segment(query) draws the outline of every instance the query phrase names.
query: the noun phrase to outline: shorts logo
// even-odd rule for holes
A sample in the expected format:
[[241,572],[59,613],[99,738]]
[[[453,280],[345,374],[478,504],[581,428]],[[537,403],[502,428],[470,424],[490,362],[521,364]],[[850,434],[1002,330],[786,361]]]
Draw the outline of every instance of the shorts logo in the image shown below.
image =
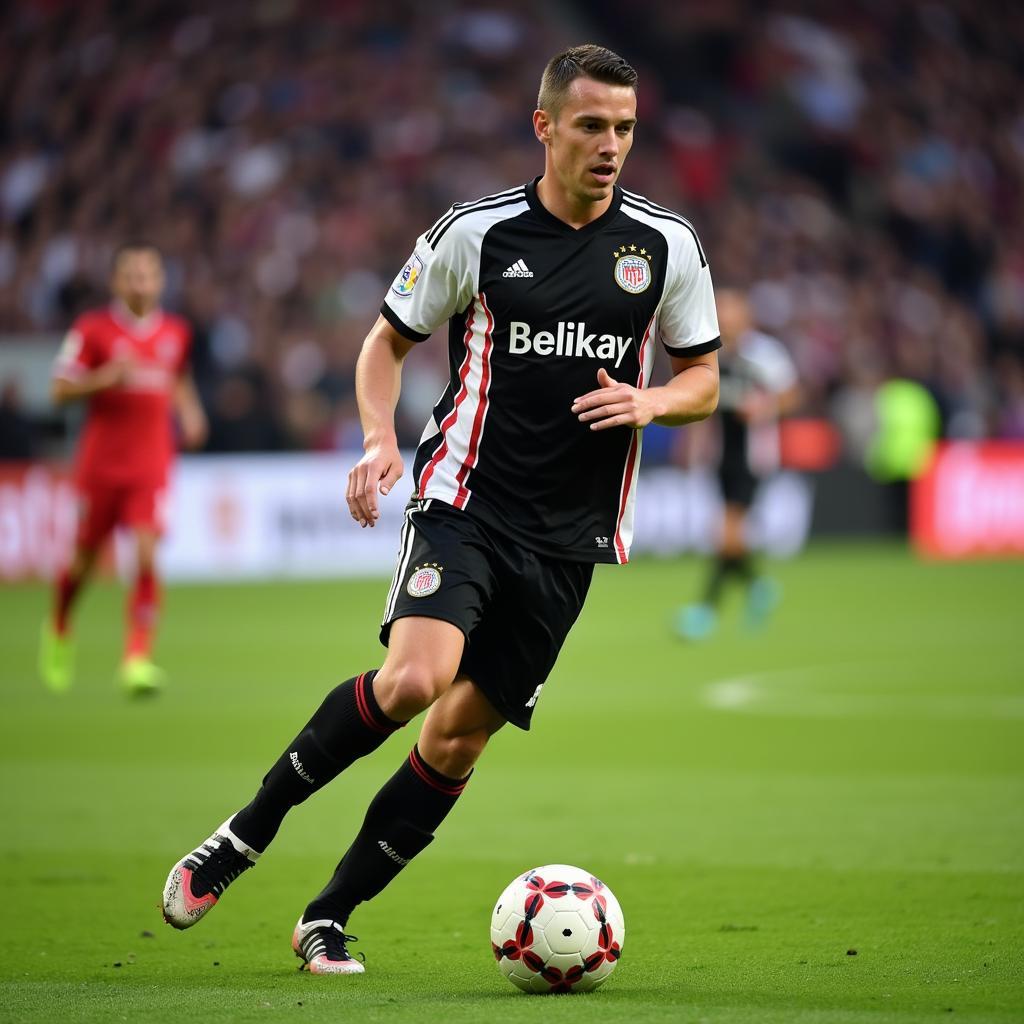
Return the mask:
[[411,294],[424,268],[423,263],[414,252],[392,286],[392,290],[399,296],[407,296]]
[[415,567],[407,585],[407,593],[412,597],[417,598],[430,596],[440,588],[442,567],[436,564],[427,564]]
[[635,244],[626,245],[624,244],[612,254],[616,259],[614,270],[614,278],[619,287],[631,294],[643,293],[651,285],[652,275],[650,265],[650,257],[644,248],[639,249],[639,255]]

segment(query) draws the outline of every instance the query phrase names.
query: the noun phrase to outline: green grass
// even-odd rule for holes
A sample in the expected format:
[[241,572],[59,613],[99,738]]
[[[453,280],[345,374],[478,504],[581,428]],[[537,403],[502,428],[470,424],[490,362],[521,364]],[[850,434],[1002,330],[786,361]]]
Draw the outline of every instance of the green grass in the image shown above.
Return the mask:
[[[414,739],[408,730],[292,815],[272,851],[199,928],[177,934],[159,920],[159,892],[170,865],[250,796],[261,775],[332,683],[380,661],[374,627],[386,591],[382,581],[171,588],[159,652],[173,684],[158,702],[126,704],[113,685],[121,628],[121,594],[109,583],[89,592],[81,609],[77,686],[62,700],[45,694],[32,677],[38,624],[48,599],[42,587],[0,590],[0,759],[0,859],[4,880],[0,942],[0,1021],[305,1021],[372,1022],[590,1021],[830,1024],[934,1021],[1024,1021],[1024,669],[1020,564],[921,565],[896,546],[815,547],[802,559],[776,568],[787,597],[769,631],[746,635],[732,619],[708,644],[687,648],[666,629],[672,608],[694,592],[703,569],[694,561],[600,569],[590,601],[541,700],[534,731],[500,733],[437,842],[384,894],[352,919],[370,968],[362,979],[313,978],[296,972],[288,941],[298,911],[323,882],[358,825],[365,804]],[[623,904],[627,923],[625,955],[612,979],[594,996],[547,999],[522,996],[501,979],[490,956],[487,925],[494,897],[517,872],[546,861],[576,862],[602,875]]]

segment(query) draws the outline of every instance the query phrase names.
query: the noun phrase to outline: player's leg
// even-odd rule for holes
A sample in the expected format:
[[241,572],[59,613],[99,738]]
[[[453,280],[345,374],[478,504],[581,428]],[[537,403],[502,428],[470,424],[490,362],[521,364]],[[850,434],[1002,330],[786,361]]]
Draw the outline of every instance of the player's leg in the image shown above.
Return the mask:
[[118,495],[110,489],[84,489],[78,493],[78,520],[74,552],[69,563],[58,575],[54,585],[52,612],[42,626],[38,665],[41,679],[54,692],[65,692],[73,682],[72,610],[91,575],[98,555],[116,520]]
[[355,906],[376,896],[433,840],[435,832],[457,801],[490,737],[506,722],[477,686],[462,675],[429,709],[418,741],[403,764],[378,793],[368,808],[362,827],[323,891],[308,904],[293,934],[293,948],[312,973],[361,973],[364,967],[348,953],[345,927]]
[[735,457],[723,459],[718,473],[723,502],[722,516],[715,554],[709,567],[707,581],[700,601],[683,607],[677,617],[676,630],[684,639],[701,640],[713,633],[718,625],[718,611],[725,586],[730,576],[746,579],[750,570],[745,535],[746,514],[755,493],[757,481],[746,462],[745,454],[742,459]]
[[409,616],[396,622],[391,630],[388,654],[380,670],[368,671],[335,687],[269,770],[252,801],[229,819],[203,844],[178,862],[170,873],[164,892],[164,917],[177,928],[187,928],[203,917],[240,873],[250,867],[272,841],[288,811],[328,784],[354,761],[372,752],[409,719],[431,705],[451,684],[458,671],[464,644],[464,632],[447,621]]
[[407,760],[372,802],[357,838],[339,864],[328,886],[307,908],[293,938],[293,947],[316,973],[355,973],[361,968],[347,953],[345,931],[352,908],[378,894],[433,838],[434,832],[454,806],[490,736],[507,721],[528,730],[533,711],[565,638],[582,608],[592,577],[593,565],[549,559],[502,540],[496,544],[483,530],[477,540],[489,550],[487,565],[493,576],[479,620],[470,631],[457,682],[430,709],[418,742]]
[[779,589],[776,583],[758,571],[749,545],[747,532],[749,511],[754,495],[754,483],[740,495],[740,499],[726,503],[721,553],[725,573],[733,575],[746,589],[744,620],[746,626],[752,629],[762,625],[779,601]]
[[465,641],[462,631],[447,621],[408,616],[392,626],[388,653],[381,668],[348,681],[335,688],[269,771],[252,802],[231,819],[231,827],[247,845],[262,852],[273,839],[286,813],[325,785],[357,759],[375,750],[389,735],[432,704],[450,685],[457,674]]
[[126,600],[126,629],[124,655],[120,673],[121,681],[127,692],[136,695],[150,694],[160,690],[164,674],[151,661],[152,645],[161,603],[161,590],[156,561],[156,556],[160,535],[154,526],[135,526],[132,531],[135,560],[134,577]]
[[722,535],[719,553],[719,558],[724,567],[725,575],[735,575],[741,582],[749,583],[753,573],[746,537],[746,520],[748,505],[742,502],[729,501],[724,506]]
[[134,574],[126,599],[126,624],[124,654],[120,671],[121,682],[127,692],[134,695],[146,695],[159,691],[163,681],[163,672],[152,663],[151,654],[161,601],[161,591],[157,562],[157,548],[165,530],[166,490],[162,485],[136,487],[126,490],[119,514],[119,523],[131,532],[135,559]]
[[781,591],[779,584],[761,571],[749,546],[747,536],[747,523],[749,512],[749,504],[741,508],[739,536],[733,552],[734,573],[746,586],[746,599],[744,613],[744,623],[747,628],[754,629],[763,626],[780,601]]

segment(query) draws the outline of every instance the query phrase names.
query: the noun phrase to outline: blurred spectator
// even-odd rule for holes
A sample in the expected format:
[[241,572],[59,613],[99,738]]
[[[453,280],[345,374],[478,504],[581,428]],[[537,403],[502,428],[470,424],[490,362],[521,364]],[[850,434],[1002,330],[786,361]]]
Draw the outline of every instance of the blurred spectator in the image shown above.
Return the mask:
[[[359,432],[349,386],[358,347],[405,252],[410,230],[425,230],[448,205],[531,178],[542,163],[528,120],[543,56],[586,35],[614,46],[641,69],[640,126],[624,183],[694,219],[713,258],[716,283],[749,289],[758,325],[786,341],[798,363],[808,412],[826,414],[838,400],[846,423],[861,423],[873,413],[870,380],[915,379],[933,393],[948,436],[1019,436],[1024,347],[1024,7],[955,0],[807,4],[796,0],[649,0],[643,11],[606,0],[576,4],[573,33],[539,0],[372,4],[355,0],[280,0],[267,4],[97,0],[93,4],[9,4],[0,15],[0,331],[59,331],[104,285],[109,252],[124,237],[142,234],[158,242],[168,258],[168,305],[189,313],[206,345],[197,380],[205,398],[227,410],[210,446],[322,447],[349,443]],[[430,343],[417,353],[398,415],[404,443],[414,443],[447,347]]]
[[218,384],[208,409],[210,428],[208,449],[221,452],[272,451],[284,447],[283,435],[267,398],[265,384],[258,370],[246,372],[233,372],[223,377]]
[[9,379],[0,384],[0,460],[29,460],[37,454],[38,430],[35,420],[24,411],[21,404],[20,391],[16,381]]

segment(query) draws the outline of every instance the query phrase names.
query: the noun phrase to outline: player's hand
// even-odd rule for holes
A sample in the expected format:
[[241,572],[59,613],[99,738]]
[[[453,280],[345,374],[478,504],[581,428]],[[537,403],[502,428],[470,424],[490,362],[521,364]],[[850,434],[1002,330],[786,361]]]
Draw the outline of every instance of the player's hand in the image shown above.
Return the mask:
[[386,496],[403,474],[404,466],[397,446],[393,444],[371,446],[349,473],[346,498],[351,515],[362,527],[373,527],[380,517],[378,493]]
[[184,447],[190,450],[197,450],[202,447],[208,437],[208,422],[202,410],[197,408],[186,412],[179,411],[179,419],[182,443]]
[[754,391],[742,402],[738,410],[740,418],[748,424],[758,424],[772,420],[777,415],[778,409],[775,397],[769,393],[762,391]]
[[647,394],[642,390],[614,380],[602,366],[597,373],[598,389],[576,399],[570,409],[582,423],[590,423],[590,430],[600,430],[621,426],[639,429],[649,424],[654,417],[654,412]]
[[133,362],[128,358],[119,356],[99,366],[92,374],[92,382],[95,390],[104,390],[126,384],[133,368]]

